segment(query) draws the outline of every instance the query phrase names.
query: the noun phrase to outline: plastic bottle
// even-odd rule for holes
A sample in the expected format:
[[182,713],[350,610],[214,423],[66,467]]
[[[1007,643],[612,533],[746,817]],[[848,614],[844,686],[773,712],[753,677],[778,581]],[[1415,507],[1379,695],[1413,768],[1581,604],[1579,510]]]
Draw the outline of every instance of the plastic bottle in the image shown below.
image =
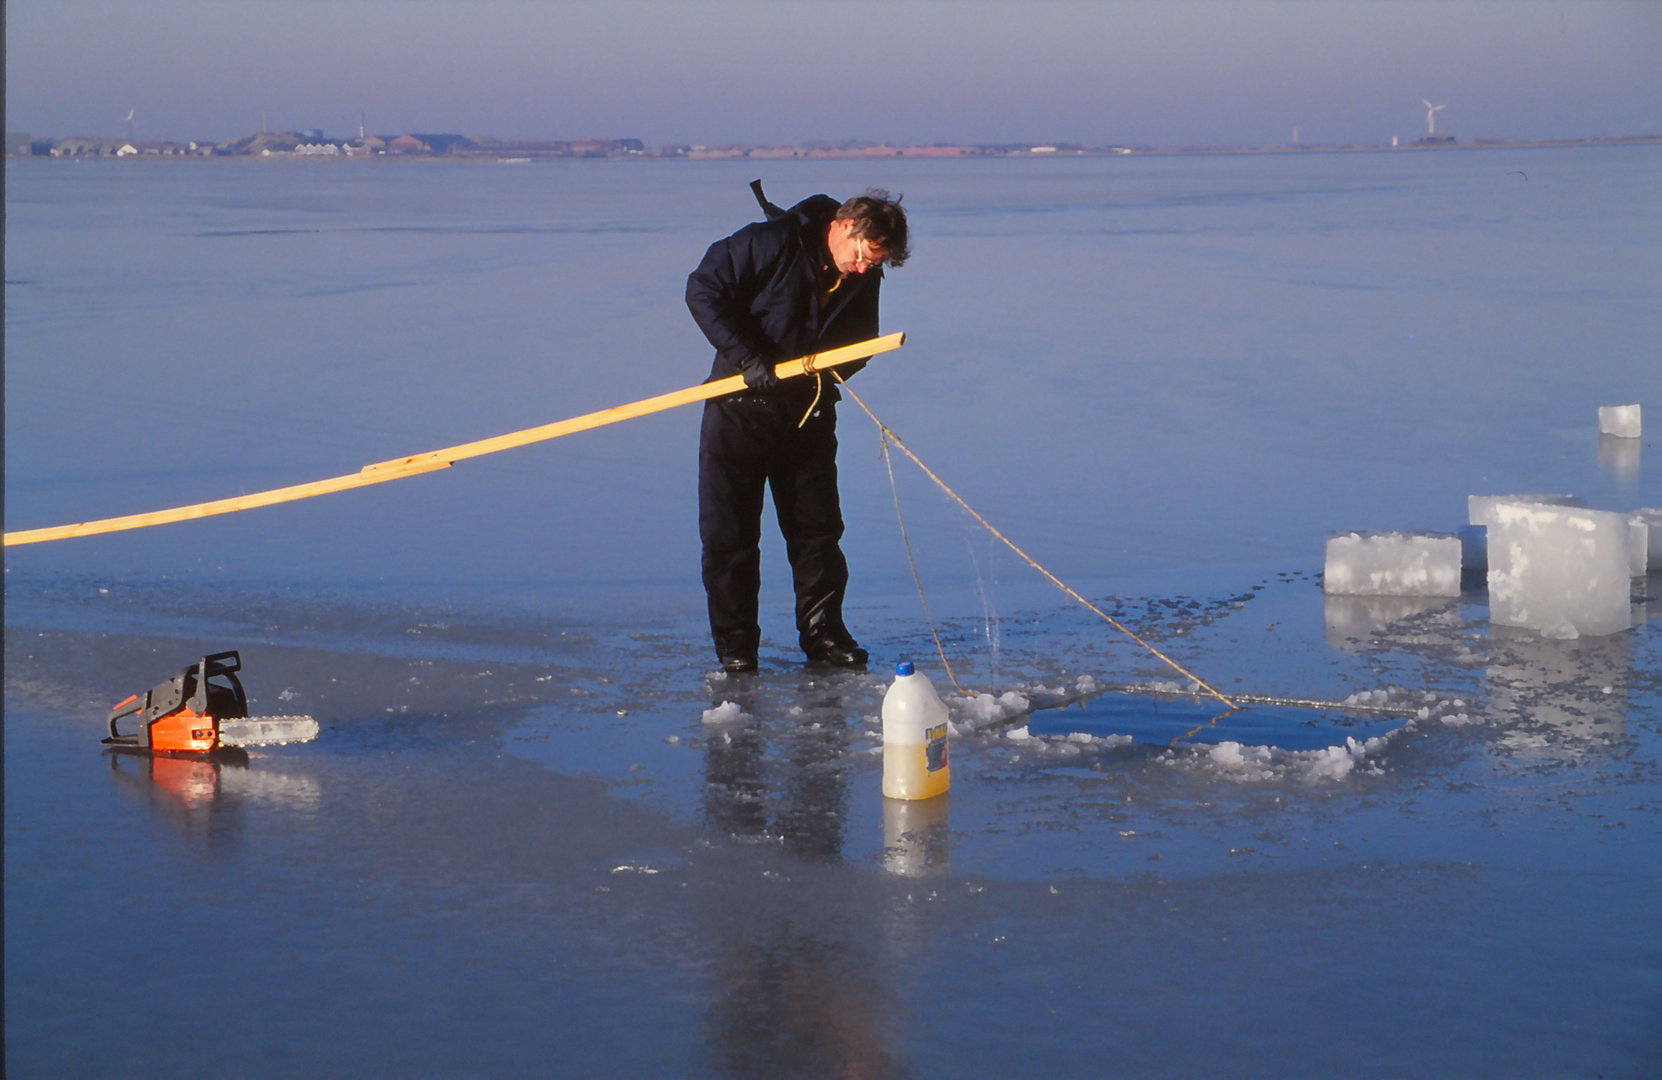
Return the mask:
[[946,792],[949,784],[947,729],[948,712],[927,677],[915,672],[910,660],[896,664],[896,679],[885,695],[882,710],[884,749],[883,795],[889,798],[909,800],[928,799]]

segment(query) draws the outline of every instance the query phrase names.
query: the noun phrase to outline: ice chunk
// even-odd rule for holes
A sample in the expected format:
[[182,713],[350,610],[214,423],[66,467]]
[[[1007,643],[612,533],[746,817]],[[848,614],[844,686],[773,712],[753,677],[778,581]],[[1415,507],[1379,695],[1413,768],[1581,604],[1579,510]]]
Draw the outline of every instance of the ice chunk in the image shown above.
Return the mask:
[[1493,624],[1527,628],[1558,638],[1612,634],[1630,626],[1627,519],[1621,514],[1571,507],[1519,502],[1494,504],[1488,532],[1490,615]]
[[1600,433],[1625,438],[1639,438],[1641,434],[1641,408],[1639,404],[1616,406],[1601,406],[1598,410]]
[[1646,575],[1649,562],[1649,535],[1653,531],[1648,522],[1635,515],[1629,515],[1628,520],[1629,558],[1629,572],[1632,577],[1642,577]]
[[1652,508],[1641,508],[1629,514],[1629,522],[1638,521],[1648,525],[1646,546],[1647,554],[1647,570],[1662,570],[1662,509]]
[[1527,503],[1581,507],[1586,504],[1574,495],[1560,494],[1514,494],[1516,495],[1468,496],[1469,524],[1476,526],[1488,526],[1494,523],[1494,508],[1502,504]]
[[1463,546],[1463,568],[1488,570],[1487,553],[1487,527],[1494,521],[1494,506],[1513,503],[1534,503],[1551,505],[1584,506],[1585,502],[1576,496],[1565,494],[1519,494],[1515,495],[1482,496],[1474,495],[1468,496],[1468,512],[1469,526],[1460,533]]
[[1452,535],[1399,533],[1353,534],[1331,536],[1327,539],[1323,591],[1335,595],[1456,596],[1460,595],[1461,542]]

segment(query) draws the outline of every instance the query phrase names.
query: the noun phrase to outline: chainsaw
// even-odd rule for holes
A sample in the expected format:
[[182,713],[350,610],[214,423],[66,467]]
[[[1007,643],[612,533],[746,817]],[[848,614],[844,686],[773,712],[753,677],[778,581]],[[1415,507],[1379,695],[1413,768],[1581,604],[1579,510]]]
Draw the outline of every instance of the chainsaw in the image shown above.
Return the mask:
[[[172,756],[204,756],[248,746],[309,741],[320,732],[316,719],[304,716],[248,718],[246,694],[236,673],[241,667],[239,653],[234,650],[203,656],[198,663],[148,691],[128,697],[113,708],[108,719],[110,735],[101,742],[114,749]],[[136,730],[128,735],[118,732],[119,721],[135,716]]]

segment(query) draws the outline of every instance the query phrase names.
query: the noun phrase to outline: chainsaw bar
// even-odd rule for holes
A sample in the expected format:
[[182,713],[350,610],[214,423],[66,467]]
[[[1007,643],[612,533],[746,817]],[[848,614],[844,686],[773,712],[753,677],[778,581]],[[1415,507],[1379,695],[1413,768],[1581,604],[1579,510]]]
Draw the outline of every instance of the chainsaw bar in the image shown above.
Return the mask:
[[241,747],[269,745],[283,745],[294,742],[304,742],[316,738],[319,733],[319,725],[314,718],[307,716],[281,716],[283,717],[222,719],[218,723],[218,740],[221,745]]

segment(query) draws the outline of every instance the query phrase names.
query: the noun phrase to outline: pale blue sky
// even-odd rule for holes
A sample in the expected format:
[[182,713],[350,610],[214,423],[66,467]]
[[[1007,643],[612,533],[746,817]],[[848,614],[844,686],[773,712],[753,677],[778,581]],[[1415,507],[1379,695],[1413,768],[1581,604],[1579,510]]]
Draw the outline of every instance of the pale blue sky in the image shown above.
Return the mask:
[[810,139],[862,139],[912,143],[1046,140],[1110,143],[1275,145],[1290,142],[1296,126],[1303,143],[1386,142],[1425,133],[1425,96],[1442,105],[1437,126],[1465,139],[1662,134],[1662,2],[1601,0],[1225,0],[1165,2],[718,0],[7,0],[7,129],[49,134],[126,135],[129,108],[140,137],[225,139],[260,130],[320,128],[335,136],[356,133],[361,109],[372,132],[441,131],[534,138],[637,137],[655,143],[784,143]]

